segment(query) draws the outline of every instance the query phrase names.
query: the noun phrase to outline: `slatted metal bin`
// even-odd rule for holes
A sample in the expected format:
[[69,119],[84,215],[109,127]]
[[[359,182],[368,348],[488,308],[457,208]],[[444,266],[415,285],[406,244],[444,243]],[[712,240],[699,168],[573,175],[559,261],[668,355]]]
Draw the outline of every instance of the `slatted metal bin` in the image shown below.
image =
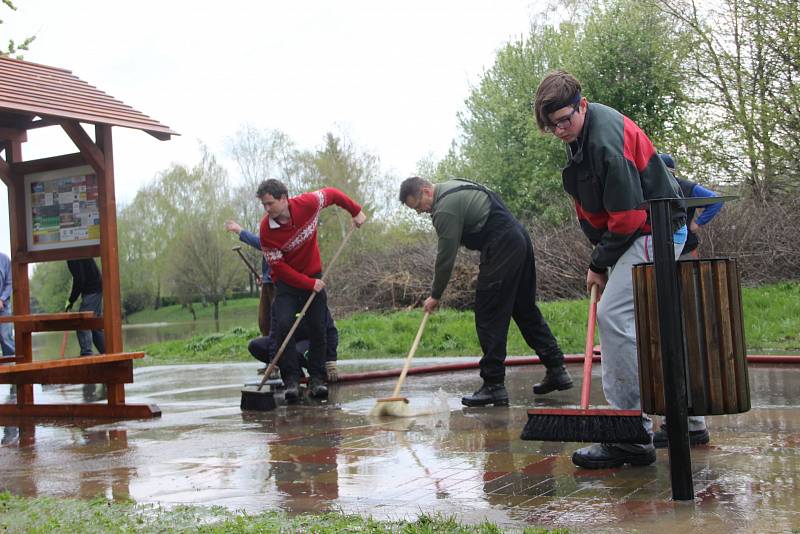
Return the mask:
[[[678,261],[677,272],[679,280],[687,374],[688,415],[711,415],[743,413],[751,408],[743,319],[740,279],[735,260],[730,258]],[[633,272],[638,356],[642,409],[645,413],[662,415],[666,413],[655,279],[653,263],[634,265]]]

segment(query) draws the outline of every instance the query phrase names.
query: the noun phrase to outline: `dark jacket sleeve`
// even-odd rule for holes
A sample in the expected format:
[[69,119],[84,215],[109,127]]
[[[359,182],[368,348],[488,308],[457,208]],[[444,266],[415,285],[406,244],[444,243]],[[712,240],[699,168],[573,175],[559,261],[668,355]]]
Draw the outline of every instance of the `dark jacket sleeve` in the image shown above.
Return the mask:
[[73,304],[77,299],[81,292],[83,285],[81,270],[77,262],[69,260],[67,263],[68,264],[68,268],[72,276],[72,288],[68,300],[70,304]]

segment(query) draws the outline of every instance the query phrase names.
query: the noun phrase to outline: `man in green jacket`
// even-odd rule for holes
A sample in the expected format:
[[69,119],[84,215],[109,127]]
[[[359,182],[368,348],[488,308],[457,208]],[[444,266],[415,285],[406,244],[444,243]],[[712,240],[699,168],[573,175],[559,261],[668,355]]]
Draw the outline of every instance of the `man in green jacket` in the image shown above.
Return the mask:
[[401,184],[399,200],[419,213],[430,213],[438,238],[438,249],[431,292],[424,304],[425,312],[433,312],[437,309],[452,272],[459,246],[481,251],[480,267],[476,287],[475,318],[477,334],[483,353],[479,370],[484,383],[473,395],[462,397],[465,406],[508,405],[509,399],[504,383],[507,336],[511,318],[516,322],[526,342],[537,354],[547,369],[544,379],[533,387],[534,393],[543,394],[556,390],[566,390],[573,386],[571,378],[564,365],[563,354],[535,302],[536,284],[535,265],[531,240],[526,230],[511,214],[496,194],[482,185],[457,178],[436,185],[420,177],[410,177]]

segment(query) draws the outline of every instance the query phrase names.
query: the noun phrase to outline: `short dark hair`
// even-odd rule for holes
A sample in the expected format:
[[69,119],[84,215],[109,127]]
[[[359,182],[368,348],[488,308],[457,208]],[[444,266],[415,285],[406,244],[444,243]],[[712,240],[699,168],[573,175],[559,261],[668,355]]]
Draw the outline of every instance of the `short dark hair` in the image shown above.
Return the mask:
[[575,105],[580,102],[581,84],[573,75],[563,70],[558,70],[547,73],[540,83],[537,89],[534,102],[534,108],[535,116],[539,129],[543,131],[550,125],[548,115],[566,106]]
[[406,179],[401,183],[399,193],[399,199],[401,203],[405,204],[407,198],[411,196],[415,198],[419,197],[421,191],[423,187],[432,185],[431,182],[423,178],[417,176],[413,176]]
[[264,195],[269,194],[275,199],[279,199],[286,195],[288,199],[288,190],[285,184],[279,180],[275,179],[268,179],[261,182],[256,192],[256,195],[260,200]]

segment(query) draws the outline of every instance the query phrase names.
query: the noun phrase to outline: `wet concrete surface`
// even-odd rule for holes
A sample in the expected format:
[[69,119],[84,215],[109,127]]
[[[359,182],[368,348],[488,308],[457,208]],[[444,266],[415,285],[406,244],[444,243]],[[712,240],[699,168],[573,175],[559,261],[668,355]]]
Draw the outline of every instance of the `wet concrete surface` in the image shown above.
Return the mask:
[[[800,409],[796,404],[800,389],[800,368],[786,365],[750,365],[752,410],[745,414],[709,417],[711,444],[691,449],[696,499],[688,503],[672,502],[667,450],[660,450],[654,466],[590,471],[574,468],[569,457],[582,444],[523,441],[518,438],[531,407],[572,407],[579,401],[579,378],[574,389],[535,398],[530,389],[544,371],[538,366],[511,367],[506,378],[512,405],[507,408],[461,408],[460,397],[478,388],[478,370],[409,377],[403,390],[413,406],[427,403],[439,388],[447,396],[450,412],[406,419],[368,417],[376,398],[390,395],[395,381],[390,379],[333,386],[328,402],[309,400],[288,407],[282,403],[272,412],[242,413],[239,408],[242,384],[256,380],[256,364],[224,365],[151,367],[137,370],[134,384],[127,386],[127,402],[158,403],[164,415],[159,419],[126,421],[1,419],[0,488],[19,495],[90,498],[98,495],[166,505],[183,504],[216,505],[253,512],[276,508],[290,513],[340,511],[390,519],[414,517],[422,512],[453,515],[465,522],[493,521],[505,528],[520,529],[529,525],[569,527],[576,531],[610,531],[675,532],[699,529],[708,533],[747,532],[790,532],[800,526]],[[103,395],[79,386],[58,386],[35,392],[41,402],[71,402]],[[399,366],[399,361],[339,362],[342,372]],[[602,399],[598,368],[595,364],[592,399]],[[1,386],[0,395],[9,399],[9,386]],[[580,374],[580,365],[569,367],[574,377]]]

